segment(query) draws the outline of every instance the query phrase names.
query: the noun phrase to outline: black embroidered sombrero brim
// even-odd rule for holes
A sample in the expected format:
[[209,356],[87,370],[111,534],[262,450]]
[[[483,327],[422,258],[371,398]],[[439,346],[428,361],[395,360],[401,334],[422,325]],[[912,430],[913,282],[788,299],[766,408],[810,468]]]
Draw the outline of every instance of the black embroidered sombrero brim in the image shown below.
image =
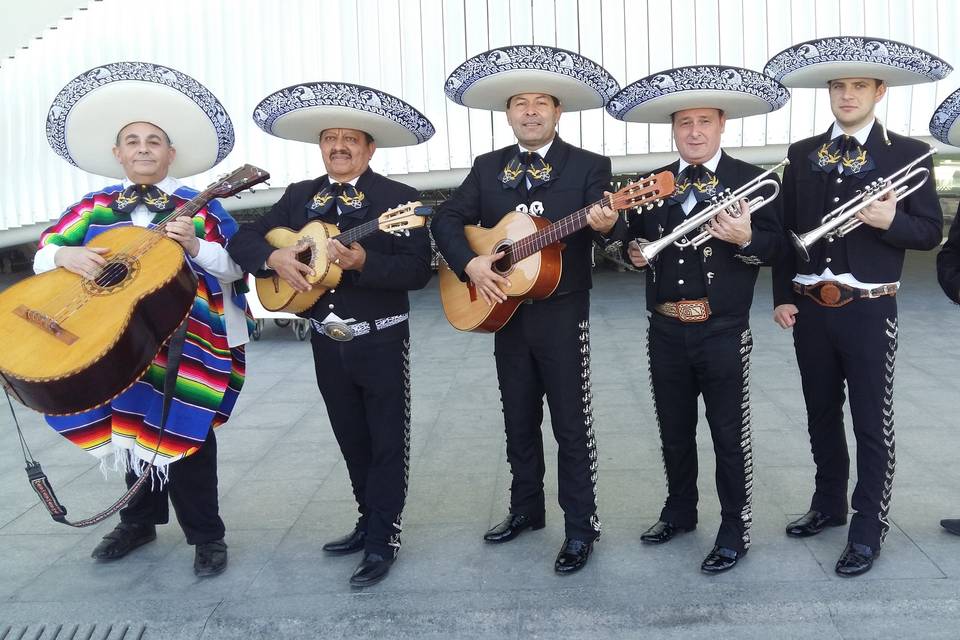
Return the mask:
[[356,129],[370,134],[378,147],[399,147],[420,144],[435,134],[434,126],[420,111],[401,99],[373,88],[349,83],[320,81],[304,83],[284,88],[269,95],[258,104],[253,113],[253,119],[260,128],[271,135],[286,139],[317,144],[321,130],[333,128]]
[[765,66],[764,73],[791,88],[824,88],[830,80],[845,78],[872,78],[882,80],[889,86],[909,85],[936,81],[945,78],[952,70],[952,66],[940,58],[914,46],[888,39],[854,36],[840,36],[810,40],[790,47],[772,57]]
[[671,123],[671,115],[679,111],[698,108],[714,108],[723,110],[727,118],[738,118],[772,112],[784,106],[790,97],[789,91],[778,82],[758,72],[738,67],[710,65],[697,65],[661,71],[631,83],[610,100],[606,109],[615,118],[630,122]]
[[77,76],[58,93],[49,110],[46,122],[47,139],[53,150],[71,164],[94,174],[117,178],[124,177],[123,169],[112,153],[117,135],[123,127],[133,122],[148,122],[164,130],[178,151],[168,173],[175,177],[188,177],[208,170],[225,158],[234,146],[234,130],[228,114],[217,98],[194,78],[172,68],[150,63],[124,61],[102,65]]
[[448,98],[454,102],[468,107],[494,111],[506,111],[506,101],[512,96],[523,93],[540,93],[554,96],[560,101],[565,111],[578,111],[603,107],[619,89],[619,84],[602,66],[579,54],[559,48],[539,45],[518,45],[494,49],[472,57],[455,69],[446,80],[445,91]]
[[936,109],[929,123],[929,129],[933,137],[949,145],[960,147],[960,88],[948,96]]

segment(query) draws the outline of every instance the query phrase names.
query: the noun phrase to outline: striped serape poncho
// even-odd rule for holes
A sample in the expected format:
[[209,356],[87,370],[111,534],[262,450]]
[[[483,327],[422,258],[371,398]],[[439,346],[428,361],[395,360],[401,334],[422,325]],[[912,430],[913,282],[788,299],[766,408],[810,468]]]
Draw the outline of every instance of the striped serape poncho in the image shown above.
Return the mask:
[[[234,304],[249,316],[244,295],[228,286],[225,293],[219,280],[206,272],[187,256],[199,282],[188,324],[187,335],[179,368],[174,397],[165,429],[158,445],[167,349],[163,347],[142,377],[110,402],[94,409],[68,416],[45,416],[48,423],[59,433],[81,448],[100,458],[103,465],[113,456],[113,468],[138,470],[146,462],[154,461],[161,478],[165,477],[166,465],[196,452],[206,439],[210,428],[217,427],[229,418],[243,384],[245,372],[244,346],[229,347],[224,318],[224,304]],[[130,214],[115,212],[110,206],[123,187],[118,184],[88,195],[65,211],[57,222],[41,235],[40,247],[53,244],[62,246],[97,245],[90,241],[109,228],[132,225]],[[217,201],[212,201],[192,218],[198,237],[222,245],[236,232],[237,224]],[[177,208],[198,193],[181,186],[171,195]],[[150,228],[166,216],[167,212],[157,214]]]

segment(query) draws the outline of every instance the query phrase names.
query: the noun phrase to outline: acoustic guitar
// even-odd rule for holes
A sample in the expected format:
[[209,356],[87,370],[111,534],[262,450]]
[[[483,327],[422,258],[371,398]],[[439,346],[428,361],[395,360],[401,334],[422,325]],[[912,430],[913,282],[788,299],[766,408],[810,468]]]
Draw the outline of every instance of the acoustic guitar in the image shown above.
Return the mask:
[[256,294],[266,310],[301,313],[311,308],[328,290],[337,286],[342,279],[342,268],[327,258],[327,239],[335,238],[346,246],[378,231],[396,234],[405,233],[425,225],[427,219],[432,213],[432,209],[417,202],[411,202],[386,211],[375,220],[368,221],[341,233],[336,225],[316,220],[308,223],[298,231],[283,227],[273,228],[266,234],[265,239],[272,247],[281,248],[299,245],[303,248],[297,255],[299,261],[311,267],[313,274],[304,276],[313,288],[306,292],[298,292],[275,273],[255,278]]
[[[509,212],[492,228],[469,226],[464,228],[467,242],[477,255],[492,255],[502,251],[506,254],[492,266],[495,272],[509,279],[510,283],[503,291],[508,296],[505,301],[490,305],[479,296],[473,283],[461,281],[445,263],[440,268],[440,294],[444,312],[451,325],[460,331],[495,332],[507,323],[524,300],[545,298],[551,295],[559,283],[561,275],[561,239],[588,226],[587,216],[592,204],[554,222],[518,211]],[[617,210],[659,206],[674,192],[674,176],[668,170],[629,184],[596,203]]]
[[190,312],[198,284],[180,244],[164,235],[165,224],[181,215],[191,217],[212,199],[231,196],[269,178],[267,171],[246,164],[181,205],[154,228],[118,227],[94,236],[90,245],[107,248],[106,263],[91,280],[61,268],[24,279],[0,293],[0,381],[11,395],[30,408],[49,414],[71,414],[99,406],[113,399],[141,377],[163,345]]

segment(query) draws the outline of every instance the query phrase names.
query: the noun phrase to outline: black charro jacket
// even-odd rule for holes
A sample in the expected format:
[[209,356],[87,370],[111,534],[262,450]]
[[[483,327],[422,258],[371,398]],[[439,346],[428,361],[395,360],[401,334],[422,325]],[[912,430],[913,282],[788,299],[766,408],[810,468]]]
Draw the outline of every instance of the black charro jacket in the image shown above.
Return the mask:
[[[425,227],[410,231],[408,236],[376,232],[359,241],[367,253],[363,271],[344,271],[341,285],[326,293],[305,315],[322,321],[331,311],[344,319],[353,318],[359,321],[369,321],[407,313],[409,309],[408,291],[423,288],[431,277],[429,236]],[[274,249],[263,237],[272,229],[280,226],[298,230],[308,223],[307,207],[316,193],[330,183],[326,175],[315,179],[291,184],[271,210],[254,222],[243,224],[227,245],[229,254],[246,271],[256,273],[261,271],[267,258]],[[376,218],[387,210],[418,199],[418,192],[413,188],[380,175],[369,169],[358,178],[356,188],[364,194],[370,205],[353,213],[346,213],[339,217],[339,228],[344,231]],[[393,337],[408,334],[408,323],[402,323],[383,333]]]
[[[780,253],[784,241],[782,226],[782,196],[777,196],[773,201],[751,214],[752,239],[743,250],[731,243],[714,238],[701,245],[695,253],[689,248],[682,251],[672,245],[662,251],[653,259],[653,269],[646,268],[646,305],[651,312],[658,299],[666,298],[658,288],[667,285],[658,275],[658,269],[668,261],[677,261],[682,255],[693,256],[698,262],[713,316],[747,317],[752,303],[754,287],[761,264],[770,264]],[[642,238],[651,242],[671,233],[676,225],[668,222],[683,219],[682,206],[677,203],[632,213],[629,218],[628,239]],[[733,191],[763,173],[762,169],[732,157],[723,151],[715,172],[722,187]],[[679,160],[656,171],[668,170],[677,175],[679,170]],[[694,215],[709,206],[708,202],[700,202],[689,214]],[[771,196],[772,187],[755,192],[752,197],[759,195]],[[686,235],[690,240],[700,232],[695,230]],[[770,179],[778,180],[772,173]]]
[[[880,178],[889,176],[926,152],[929,147],[921,141],[889,132],[890,145],[884,141],[882,127],[876,122],[864,146],[876,165],[873,169],[857,176],[847,176],[837,194],[837,203],[829,199],[827,191],[837,189],[827,181],[837,179],[837,174],[812,169],[809,156],[821,145],[830,141],[832,127],[822,134],[794,143],[788,150],[789,165],[784,174],[784,228],[799,235],[818,227],[825,214],[854,197],[857,190]],[[942,214],[932,177],[933,169],[932,160],[928,157],[921,165],[930,171],[931,179],[911,195],[897,203],[896,213],[890,228],[884,231],[863,224],[836,242],[843,243],[850,273],[860,281],[868,283],[888,283],[900,280],[905,249],[929,250],[938,246],[942,239]],[[827,240],[821,240],[810,247],[810,262],[805,262],[789,241],[784,243],[785,249],[772,269],[774,305],[794,303],[791,281],[798,274],[817,274],[823,272]]]
[[[539,201],[543,207],[542,217],[554,222],[598,200],[610,189],[611,163],[609,158],[570,145],[556,136],[544,160],[552,166],[555,178],[526,192],[525,186],[517,189],[505,188],[498,178],[501,171],[519,150],[516,144],[478,156],[466,179],[449,199],[440,206],[430,228],[438,248],[451,269],[464,281],[466,264],[477,255],[468,245],[463,232],[465,226],[478,224],[486,228],[493,227],[506,215],[522,204],[530,208],[533,203]],[[562,275],[553,296],[591,288],[592,240],[597,235],[588,226],[564,238],[562,256]],[[619,220],[617,224],[625,229],[624,223]]]
[[958,207],[958,213],[950,227],[948,239],[943,245],[936,259],[938,281],[945,294],[954,302],[960,304],[960,221],[960,207]]

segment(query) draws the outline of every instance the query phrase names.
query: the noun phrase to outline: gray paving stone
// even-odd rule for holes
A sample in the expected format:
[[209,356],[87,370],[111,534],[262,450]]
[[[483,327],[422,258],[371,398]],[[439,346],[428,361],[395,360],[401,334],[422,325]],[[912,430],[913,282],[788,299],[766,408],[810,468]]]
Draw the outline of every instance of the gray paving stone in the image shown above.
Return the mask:
[[[666,491],[648,381],[642,277],[629,273],[597,272],[591,322],[594,401],[599,460],[598,498],[605,531],[586,570],[572,576],[555,576],[552,565],[563,538],[563,518],[557,502],[556,453],[547,411],[544,426],[547,527],[500,546],[483,543],[482,532],[502,518],[509,503],[509,482],[491,336],[457,333],[442,319],[435,281],[413,296],[413,404],[410,484],[400,556],[388,580],[366,591],[352,590],[346,582],[361,556],[327,557],[321,544],[349,532],[358,517],[347,474],[316,388],[309,345],[271,323],[248,351],[248,379],[233,419],[219,431],[221,500],[230,551],[230,569],[217,579],[197,580],[191,572],[193,553],[175,522],[158,528],[158,540],[117,563],[95,563],[88,554],[114,521],[81,532],[56,525],[39,506],[23,475],[22,460],[9,415],[0,416],[0,624],[143,622],[147,638],[601,638],[954,638],[960,625],[960,540],[938,527],[940,517],[960,517],[960,473],[956,473],[960,343],[956,310],[933,281],[933,253],[908,255],[900,304],[901,330],[895,398],[898,464],[887,543],[872,572],[851,581],[837,577],[832,568],[847,538],[844,526],[803,541],[785,537],[782,527],[808,507],[814,474],[791,336],[770,321],[769,273],[761,273],[752,318],[754,338],[751,385],[755,474],[752,548],[739,567],[724,576],[702,576],[698,566],[712,545],[719,519],[711,441],[700,407],[699,529],[658,548],[642,545],[638,537],[657,517]],[[104,482],[96,461],[62,440],[33,413],[19,411],[28,440],[73,516],[94,513],[123,491],[119,475]]]

